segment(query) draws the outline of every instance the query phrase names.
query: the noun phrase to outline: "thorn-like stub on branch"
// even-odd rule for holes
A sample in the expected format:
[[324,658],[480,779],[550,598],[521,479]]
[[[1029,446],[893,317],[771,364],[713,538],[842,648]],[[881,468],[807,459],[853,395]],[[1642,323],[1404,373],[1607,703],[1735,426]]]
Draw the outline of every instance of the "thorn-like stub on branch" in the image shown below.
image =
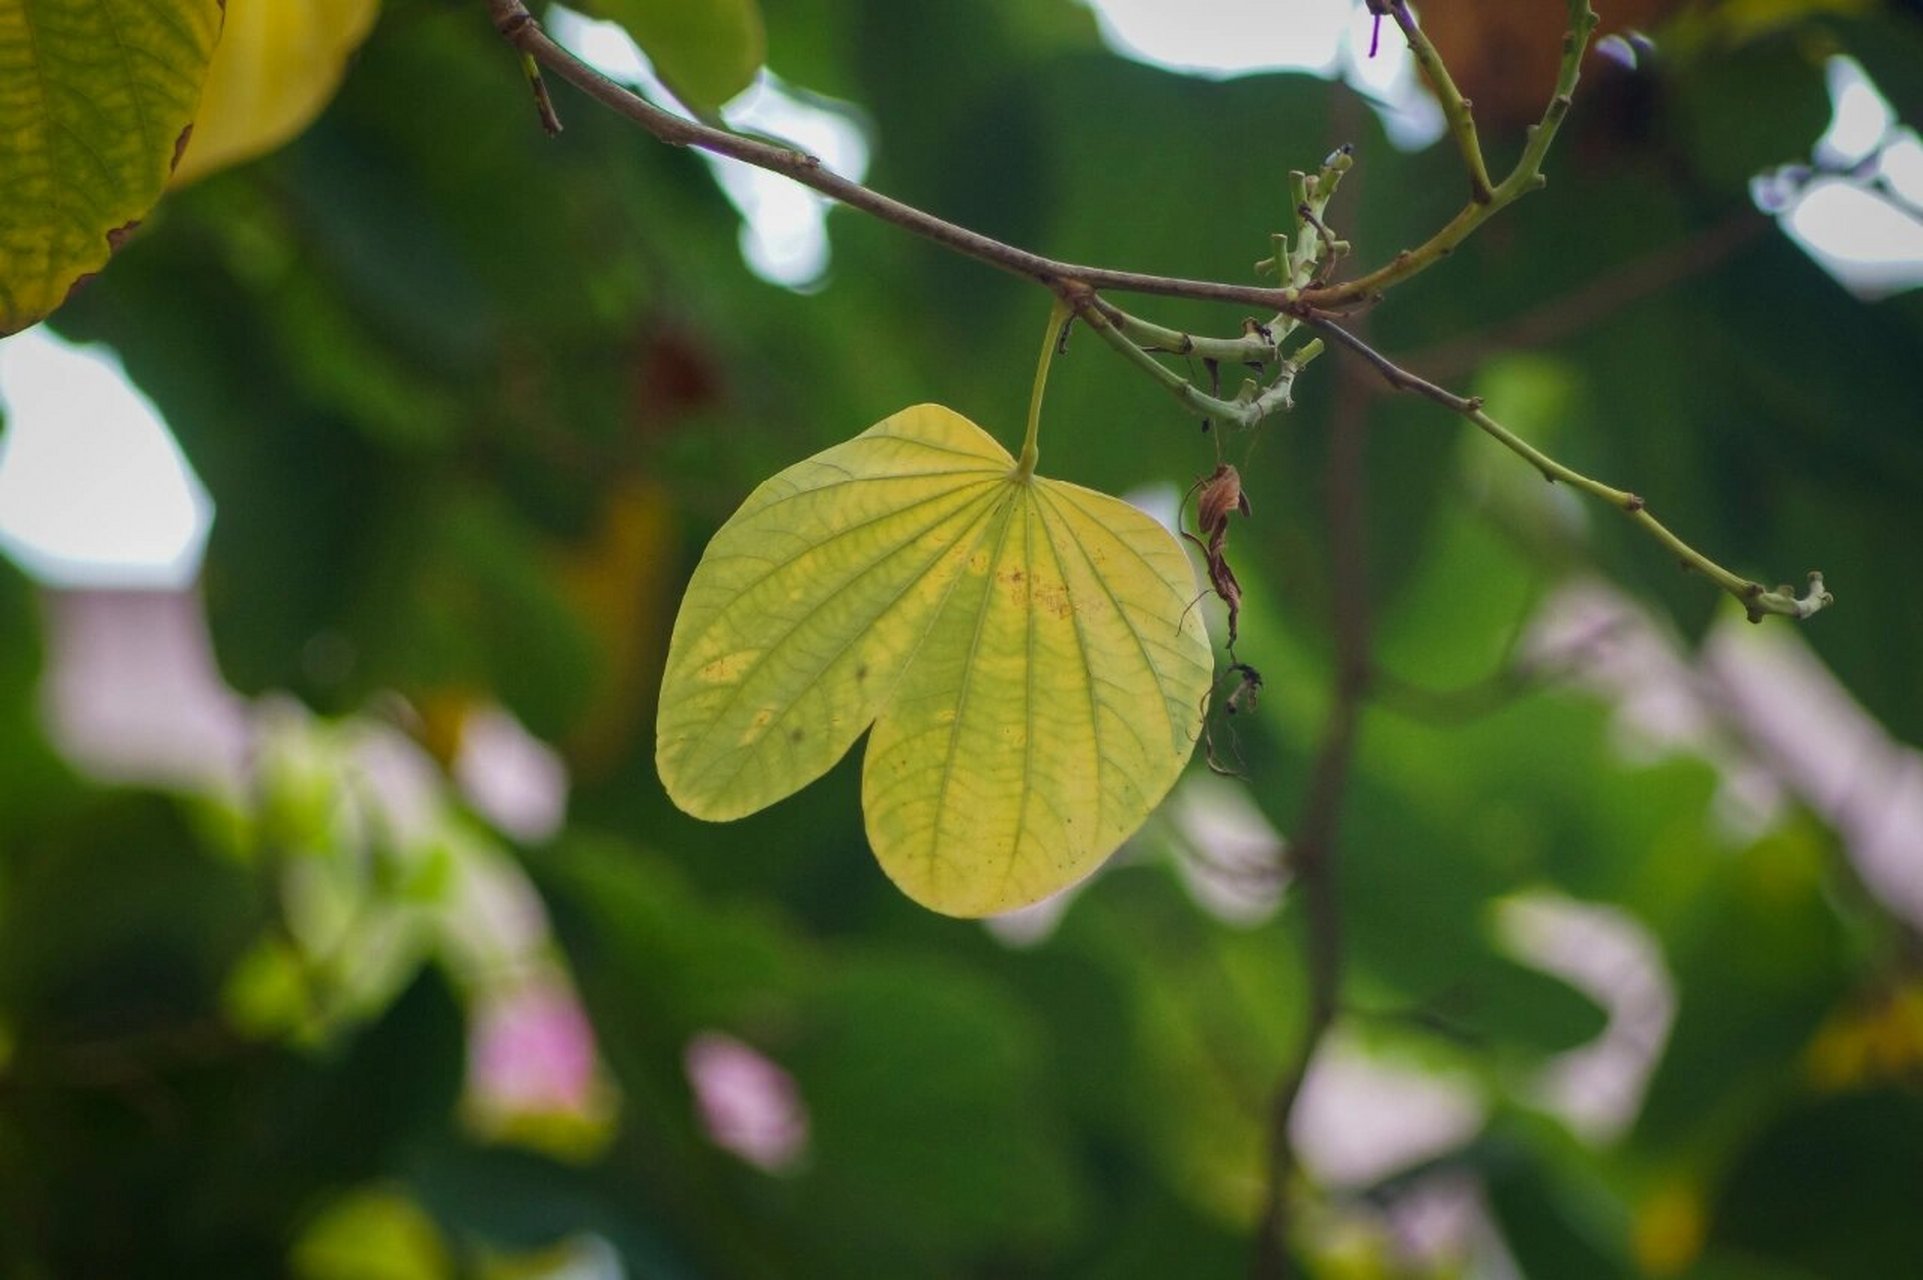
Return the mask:
[[1470,396],[1464,402],[1464,408],[1466,412],[1478,412],[1482,410],[1485,402],[1482,396]]
[[[1812,571],[1808,576],[1808,583],[1804,596],[1793,599],[1795,616],[1800,619],[1808,618],[1822,609],[1834,604],[1834,595],[1827,590],[1821,571]],[[1790,589],[1785,587],[1785,595],[1790,594]]]
[[1639,495],[1632,493],[1625,495],[1622,506],[1625,511],[1632,514],[1644,510],[1647,505],[1645,499]]

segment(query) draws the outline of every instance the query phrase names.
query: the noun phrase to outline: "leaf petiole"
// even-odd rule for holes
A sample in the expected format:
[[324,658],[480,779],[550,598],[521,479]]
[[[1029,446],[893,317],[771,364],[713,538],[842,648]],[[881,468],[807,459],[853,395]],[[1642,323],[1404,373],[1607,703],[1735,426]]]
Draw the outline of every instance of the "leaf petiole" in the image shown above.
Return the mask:
[[1018,477],[1025,480],[1033,475],[1038,459],[1038,434],[1040,413],[1048,377],[1054,355],[1066,336],[1066,328],[1074,313],[1069,304],[1059,296],[1054,299],[1039,356],[1031,397],[1024,440],[1018,459],[1016,473]]

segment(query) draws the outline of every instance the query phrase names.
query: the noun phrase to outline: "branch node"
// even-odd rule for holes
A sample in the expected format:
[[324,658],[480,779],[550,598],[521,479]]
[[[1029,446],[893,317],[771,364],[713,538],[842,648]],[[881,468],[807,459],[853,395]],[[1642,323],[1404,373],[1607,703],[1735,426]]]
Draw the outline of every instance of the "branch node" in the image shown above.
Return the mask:
[[1632,493],[1626,495],[1623,501],[1623,509],[1631,514],[1643,511],[1647,505],[1645,499],[1639,495]]

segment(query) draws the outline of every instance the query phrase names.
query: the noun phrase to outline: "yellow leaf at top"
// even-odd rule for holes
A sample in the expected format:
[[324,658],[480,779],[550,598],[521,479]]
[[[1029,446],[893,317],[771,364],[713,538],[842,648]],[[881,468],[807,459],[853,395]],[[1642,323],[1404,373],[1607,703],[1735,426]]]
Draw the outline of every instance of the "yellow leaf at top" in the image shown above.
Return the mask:
[[178,186],[265,153],[296,137],[319,115],[337,91],[349,57],[365,39],[379,12],[379,0],[227,0],[228,13],[190,141],[172,182]]
[[671,799],[689,813],[715,821],[742,817],[789,795],[827,771],[872,724],[862,783],[867,836],[885,872],[913,899],[943,913],[973,917],[1022,907],[1082,879],[1135,830],[1172,787],[1193,750],[1212,673],[1211,648],[1191,600],[1195,576],[1177,541],[1150,517],[1121,501],[1068,483],[1021,474],[1007,451],[972,422],[938,405],[919,405],[778,474],[759,488],[713,539],[690,583],[673,632],[660,701],[656,762]]
[[99,270],[162,194],[184,132],[195,114],[221,25],[221,0],[0,0],[0,336],[25,328],[57,308],[77,281]]

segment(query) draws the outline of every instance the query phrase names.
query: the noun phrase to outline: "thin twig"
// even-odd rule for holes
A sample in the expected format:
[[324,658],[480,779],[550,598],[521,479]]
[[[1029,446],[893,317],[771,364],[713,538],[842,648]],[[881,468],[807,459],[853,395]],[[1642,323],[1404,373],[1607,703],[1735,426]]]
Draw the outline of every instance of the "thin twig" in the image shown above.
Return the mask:
[[[486,0],[496,29],[517,49],[603,105],[628,118],[665,144],[698,148],[780,174],[833,199],[969,257],[1046,285],[1060,294],[1075,283],[1093,289],[1251,305],[1282,312],[1301,304],[1329,309],[1362,300],[1440,260],[1493,211],[1538,184],[1541,159],[1564,112],[1593,19],[1574,25],[1565,40],[1564,71],[1543,124],[1535,128],[1517,169],[1488,203],[1471,202],[1472,221],[1460,215],[1419,250],[1403,252],[1393,263],[1353,282],[1308,288],[1258,286],[1180,278],[1069,263],[1037,254],[940,218],[830,171],[813,155],[680,117],[656,106],[577,59],[545,34],[522,0]],[[1572,0],[1572,15],[1587,11],[1586,0]]]
[[785,176],[830,198],[974,259],[1039,282],[1059,292],[1074,282],[1090,288],[1244,304],[1279,310],[1294,299],[1288,290],[1277,288],[1195,280],[1085,266],[1048,258],[945,220],[832,172],[813,155],[679,117],[654,105],[580,61],[545,34],[521,0],[487,0],[496,28],[512,45],[590,97],[632,121],[665,144],[698,148]]
[[1438,98],[1451,134],[1470,178],[1472,204],[1489,204],[1495,196],[1473,118],[1471,102],[1460,93],[1438,52],[1418,25],[1405,0],[1385,0],[1383,4],[1370,6],[1380,14],[1384,9],[1402,31],[1419,66]]
[[[1125,328],[1147,334],[1158,350],[1181,350],[1164,344],[1172,340],[1192,341],[1187,353],[1203,354],[1202,341],[1142,322],[1097,298],[1092,292],[1070,290],[1070,301],[1090,329],[1125,358],[1171,392],[1188,409],[1206,419],[1224,421],[1246,429],[1278,411],[1291,408],[1293,384],[1300,371],[1321,354],[1324,348],[1319,340],[1309,342],[1287,357],[1276,357],[1273,340],[1243,340],[1263,343],[1245,349],[1264,352],[1278,363],[1277,377],[1268,387],[1242,398],[1228,399],[1202,392],[1183,376],[1162,364],[1125,332]],[[1208,340],[1208,350],[1237,349],[1233,341]]]
[[1799,596],[1793,587],[1783,585],[1774,590],[1730,571],[1691,546],[1655,517],[1639,495],[1601,483],[1559,462],[1510,431],[1485,412],[1481,398],[1460,396],[1398,365],[1324,313],[1305,314],[1303,321],[1357,354],[1376,369],[1391,386],[1427,397],[1453,410],[1531,464],[1548,481],[1566,483],[1614,507],[1676,555],[1685,568],[1700,572],[1744,605],[1748,618],[1755,623],[1770,614],[1803,619],[1834,603],[1819,571],[1809,573],[1806,591]]
[[521,58],[524,74],[529,84],[535,103],[538,116],[546,133],[552,138],[562,133],[562,125],[556,112],[539,63],[529,54],[523,51]]
[[[1482,199],[1475,190],[1465,207],[1419,248],[1399,252],[1388,264],[1360,277],[1334,285],[1302,291],[1301,300],[1307,305],[1323,309],[1367,300],[1452,254],[1480,225],[1509,204],[1547,183],[1540,167],[1571,104],[1583,56],[1599,19],[1587,0],[1569,0],[1570,23],[1554,92],[1540,121],[1529,128],[1523,152],[1508,176]],[[1466,160],[1480,155],[1467,100],[1463,100],[1445,71],[1433,83]],[[1410,17],[1405,24],[1406,7],[1397,0],[1388,9],[1409,36],[1419,62],[1429,71],[1424,49],[1438,70],[1442,64]]]

